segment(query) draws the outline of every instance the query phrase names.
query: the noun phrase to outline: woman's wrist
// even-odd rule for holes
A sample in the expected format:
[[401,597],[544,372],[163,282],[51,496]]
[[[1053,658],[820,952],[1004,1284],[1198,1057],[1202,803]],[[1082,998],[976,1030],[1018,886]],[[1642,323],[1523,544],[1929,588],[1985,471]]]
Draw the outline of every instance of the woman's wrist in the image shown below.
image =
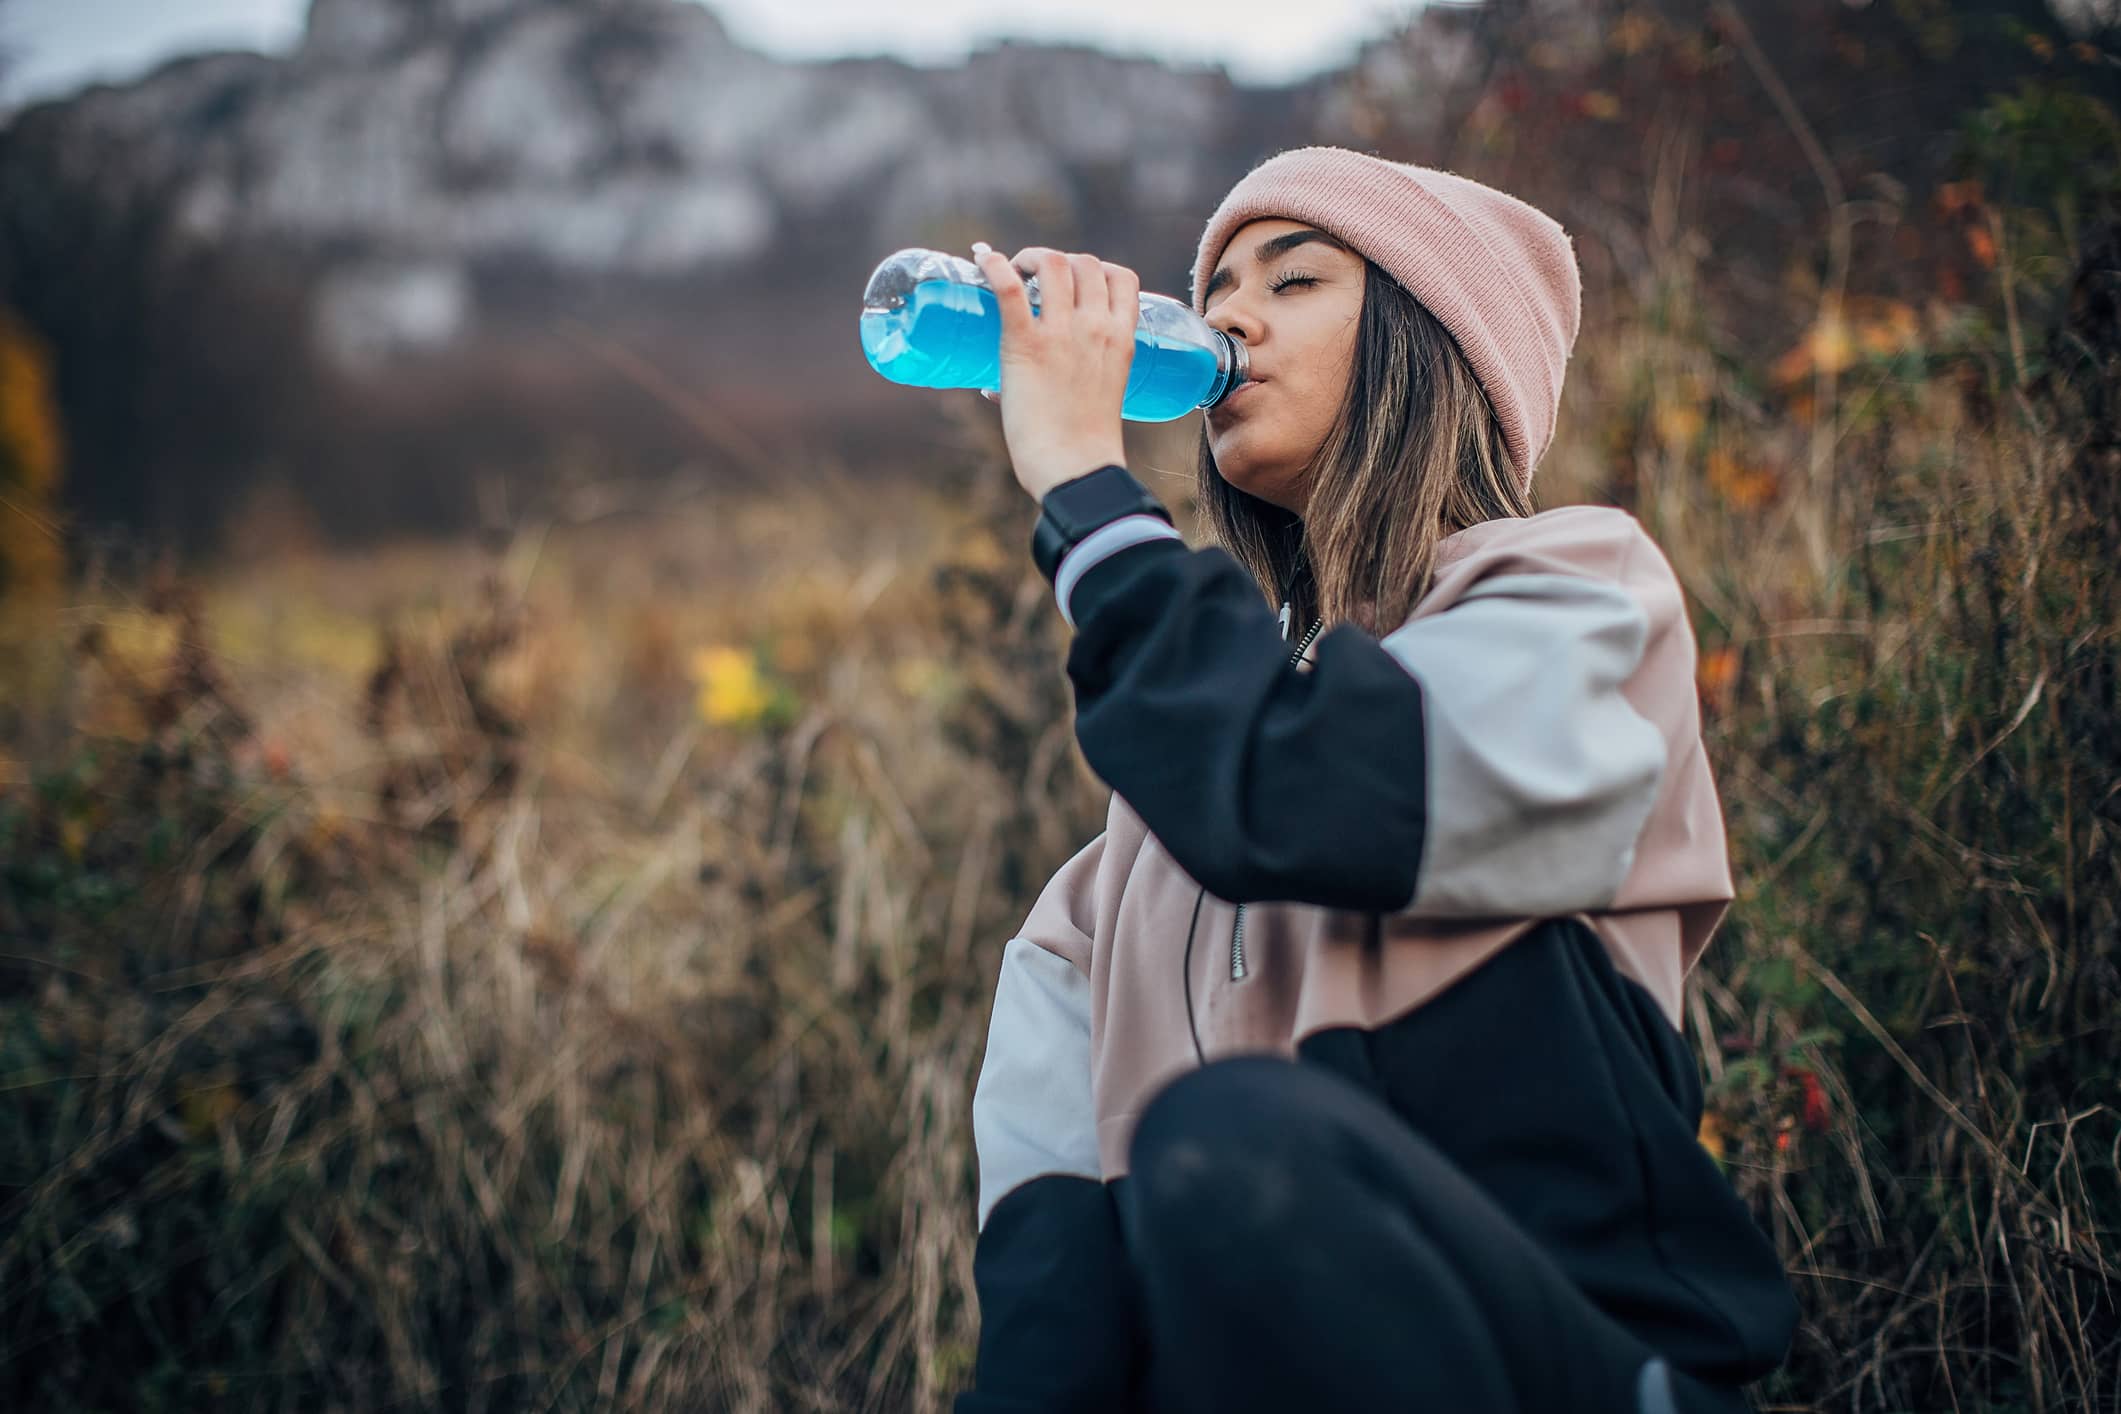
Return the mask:
[[1123,446],[1116,443],[1103,450],[1094,449],[1089,444],[1027,459],[1014,459],[1017,479],[1034,501],[1043,501],[1045,495],[1059,486],[1082,478],[1108,465],[1125,465]]

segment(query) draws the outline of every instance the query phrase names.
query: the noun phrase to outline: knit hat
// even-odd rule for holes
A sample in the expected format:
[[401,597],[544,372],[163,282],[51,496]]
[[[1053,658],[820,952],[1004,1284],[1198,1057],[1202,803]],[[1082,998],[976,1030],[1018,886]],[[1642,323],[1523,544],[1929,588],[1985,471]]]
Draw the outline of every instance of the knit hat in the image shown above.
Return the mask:
[[1287,150],[1259,164],[1227,194],[1205,227],[1191,279],[1194,309],[1202,309],[1202,292],[1233,232],[1263,217],[1297,220],[1329,233],[1386,271],[1445,326],[1466,357],[1500,424],[1513,468],[1528,492],[1536,464],[1552,440],[1566,364],[1580,324],[1580,276],[1570,239],[1555,220],[1517,198],[1457,175],[1328,146]]

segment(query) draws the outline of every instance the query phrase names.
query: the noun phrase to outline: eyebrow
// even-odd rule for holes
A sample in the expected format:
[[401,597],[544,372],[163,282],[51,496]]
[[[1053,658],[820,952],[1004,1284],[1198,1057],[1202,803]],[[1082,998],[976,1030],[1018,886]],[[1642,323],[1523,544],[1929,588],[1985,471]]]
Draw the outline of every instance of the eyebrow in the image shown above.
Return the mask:
[[[1350,249],[1342,241],[1326,232],[1311,228],[1305,228],[1267,239],[1254,249],[1254,262],[1263,264],[1307,243],[1320,242],[1343,251]],[[1223,266],[1214,273],[1202,294],[1203,304],[1217,291],[1232,281],[1234,277],[1228,266]]]

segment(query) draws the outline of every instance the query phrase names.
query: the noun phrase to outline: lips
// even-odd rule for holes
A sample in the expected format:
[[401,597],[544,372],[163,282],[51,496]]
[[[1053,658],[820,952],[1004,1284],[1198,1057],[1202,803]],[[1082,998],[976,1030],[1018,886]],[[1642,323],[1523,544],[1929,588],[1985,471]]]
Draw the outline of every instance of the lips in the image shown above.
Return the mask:
[[1226,395],[1208,410],[1211,416],[1228,408],[1247,405],[1251,400],[1252,390],[1270,380],[1259,378],[1250,378]]

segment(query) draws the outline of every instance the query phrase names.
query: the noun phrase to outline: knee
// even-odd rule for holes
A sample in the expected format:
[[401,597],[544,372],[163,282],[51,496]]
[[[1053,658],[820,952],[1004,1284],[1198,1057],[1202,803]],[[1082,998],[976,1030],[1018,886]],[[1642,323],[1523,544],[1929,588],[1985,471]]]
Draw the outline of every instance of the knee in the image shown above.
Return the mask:
[[1159,1091],[1142,1114],[1129,1146],[1135,1226],[1153,1239],[1208,1238],[1219,1246],[1290,1224],[1296,1217],[1304,1154],[1304,1115],[1294,1096],[1296,1064],[1270,1056],[1241,1056],[1218,1061],[1183,1075]]

